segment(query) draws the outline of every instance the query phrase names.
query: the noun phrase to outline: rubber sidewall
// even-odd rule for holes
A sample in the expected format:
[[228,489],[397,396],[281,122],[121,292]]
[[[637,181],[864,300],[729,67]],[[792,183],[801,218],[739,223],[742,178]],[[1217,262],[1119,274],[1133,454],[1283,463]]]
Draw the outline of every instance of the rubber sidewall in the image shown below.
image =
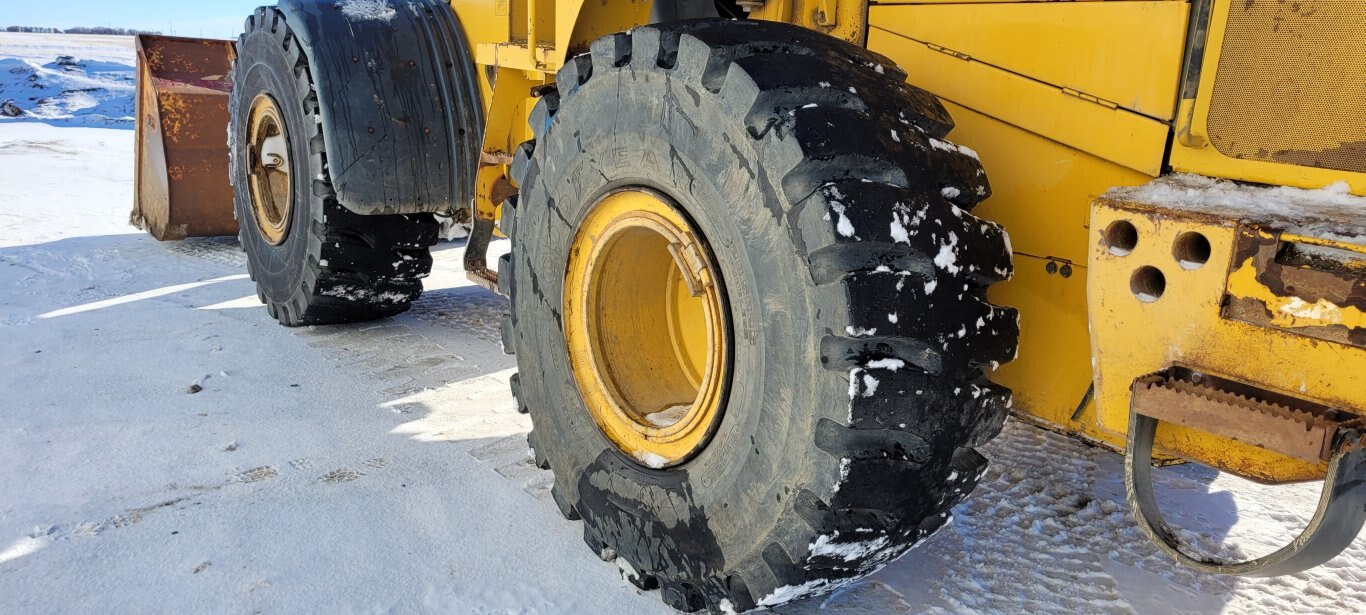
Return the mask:
[[[539,289],[520,289],[513,303],[519,337],[517,352],[526,367],[533,359],[539,377],[524,379],[528,405],[550,408],[550,424],[536,427],[554,432],[560,445],[544,449],[552,467],[582,477],[567,496],[579,506],[588,531],[612,531],[613,523],[632,523],[609,494],[635,490],[648,518],[688,526],[686,531],[670,530],[667,547],[710,564],[688,576],[699,578],[735,568],[759,568],[758,561],[793,507],[789,500],[802,488],[827,496],[839,479],[840,460],[810,444],[818,420],[833,413],[842,415],[847,404],[847,381],[820,364],[821,317],[833,311],[819,300],[785,227],[763,204],[780,189],[742,161],[759,159],[742,123],[719,107],[713,96],[688,96],[661,74],[597,76],[574,95],[621,101],[612,113],[582,100],[555,119],[577,127],[573,134],[553,130],[537,144],[539,167],[534,187],[525,187],[517,233],[538,238],[518,245],[516,267],[529,267]],[[720,427],[704,450],[681,466],[665,471],[650,470],[625,457],[606,439],[590,417],[568,367],[566,343],[559,325],[565,270],[575,229],[593,203],[613,190],[632,185],[647,186],[673,199],[706,238],[726,287],[734,343],[729,390]],[[657,561],[656,547],[643,543],[634,561]],[[623,545],[609,537],[598,537],[619,551]],[[680,518],[679,506],[686,504],[689,518]]]
[[[306,127],[313,119],[304,115],[293,72],[278,42],[269,32],[259,30],[247,34],[239,48],[237,75],[241,75],[234,84],[232,142],[241,146],[233,164],[236,215],[242,230],[240,235],[243,248],[248,254],[259,290],[271,301],[281,304],[288,303],[303,285],[313,218],[322,216],[316,209],[322,201],[312,196],[312,179],[319,171],[312,169]],[[287,236],[278,246],[265,241],[252,207],[249,187],[247,151],[248,123],[253,102],[260,93],[274,97],[288,133],[293,199]]]

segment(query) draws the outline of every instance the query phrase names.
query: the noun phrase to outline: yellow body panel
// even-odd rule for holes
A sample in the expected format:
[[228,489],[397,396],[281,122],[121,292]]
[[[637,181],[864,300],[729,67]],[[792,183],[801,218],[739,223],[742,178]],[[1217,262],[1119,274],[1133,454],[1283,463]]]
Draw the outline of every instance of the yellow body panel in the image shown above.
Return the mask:
[[582,0],[496,0],[492,7],[482,1],[471,4],[458,0],[452,3],[460,16],[467,32],[478,29],[483,35],[472,39],[477,64],[551,73],[555,72],[570,54],[585,51],[588,43],[604,35],[647,23],[652,4],[651,0],[606,0],[588,3]]
[[1157,119],[1170,120],[1175,113],[1176,89],[1182,59],[1188,4],[1168,1],[1130,2],[1054,2],[1042,4],[976,5],[937,4],[878,7],[874,10],[874,24],[913,40],[937,45],[983,63],[1051,85],[1071,89]]
[[1021,313],[1021,329],[1017,359],[1001,367],[991,378],[1014,391],[1014,411],[1026,413],[1051,428],[1082,434],[1115,447],[1122,446],[1123,439],[1097,429],[1088,394],[1092,379],[1089,345],[1090,341],[1084,319],[1086,306],[1086,271],[1084,267],[1070,264],[1072,273],[1065,279],[1059,272],[1049,273],[1050,261],[1060,268],[1057,261],[1015,253],[1015,275],[1009,282],[993,287],[988,296],[993,303],[1015,307]]
[[[1342,368],[1343,353],[1358,354],[1358,348],[1325,352],[1320,341],[1281,332],[1268,342],[1265,328],[1218,318],[1228,264],[1208,264],[1201,273],[1178,268],[1169,291],[1183,298],[1158,306],[1137,301],[1130,290],[1128,269],[1121,273],[1088,271],[1098,233],[1089,223],[1092,200],[1113,186],[1140,185],[1159,175],[1171,126],[1154,118],[1173,119],[1189,4],[1163,1],[1047,4],[876,6],[870,12],[869,48],[891,57],[910,72],[908,81],[943,98],[958,127],[949,138],[979,151],[994,192],[975,212],[1006,225],[1016,254],[1016,277],[992,290],[991,300],[1021,310],[1020,355],[993,376],[1016,392],[1016,410],[1034,421],[1121,449],[1125,444],[1131,381],[1183,357],[1212,372],[1281,391],[1326,390],[1355,372]],[[1162,456],[1192,459],[1259,480],[1277,482],[1320,478],[1323,467],[1208,434],[1163,424],[1156,440]],[[1322,176],[1317,169],[1251,162],[1267,167],[1260,180],[1291,184],[1290,176]],[[1132,260],[1164,257],[1169,267],[1175,229],[1167,222],[1164,248],[1129,256]],[[1095,378],[1094,401],[1088,402],[1093,357],[1111,367],[1105,379]],[[1328,401],[1343,403],[1366,398],[1366,389],[1356,383]],[[1145,309],[1163,311],[1165,323],[1142,317]],[[1355,319],[1355,312],[1343,311],[1344,322]],[[1101,302],[1098,297],[1112,295],[1122,300]]]
[[[456,12],[470,47],[476,51],[481,44],[507,40],[508,36],[508,21],[505,13],[501,16],[494,14],[498,5],[506,6],[508,0],[452,0],[451,4],[452,10]],[[479,71],[479,83],[485,106],[486,113],[491,111],[492,85],[484,71]]]
[[553,81],[553,75],[503,68],[496,71],[496,86],[491,106],[486,116],[487,125],[484,136],[484,153],[495,156],[510,155],[519,144],[531,137],[526,121],[531,105],[527,102],[532,99],[531,88]]
[[[1091,199],[1115,185],[1140,185],[1158,174],[1169,127],[1149,117],[1068,94],[1060,86],[950,53],[950,44],[971,47],[974,20],[1001,8],[1013,14],[1060,14],[1048,4],[1002,6],[872,7],[868,48],[893,58],[910,74],[908,81],[941,97],[956,123],[950,138],[979,152],[994,194],[974,212],[1004,224],[1010,233],[1016,260],[1015,278],[991,289],[990,300],[1019,309],[1021,316],[1020,355],[993,375],[995,380],[1015,390],[1017,412],[1026,413],[1039,422],[1121,449],[1123,436],[1100,429],[1086,395],[1092,383],[1090,341],[1086,326],[1086,287],[1087,229]],[[1145,15],[1161,24],[1155,27],[1168,33],[1168,44],[1179,48],[1185,23],[1173,23],[1175,14],[1165,6],[1186,6],[1180,3],[1131,2],[1107,14],[1115,17]],[[1177,66],[1155,71],[1149,64],[1146,90],[1176,92]],[[1042,54],[1024,60],[1010,60],[1005,48],[981,47],[1020,69],[1048,61]],[[1065,41],[1054,43],[1054,63],[1067,64],[1074,46]],[[912,25],[924,9],[943,9],[927,29]],[[950,43],[936,34],[939,25],[964,37]],[[1058,76],[1084,73],[1075,67],[1053,69]],[[919,41],[899,35],[901,31],[934,39]],[[1165,64],[1180,58],[1167,52]],[[1144,30],[1127,21],[1123,28]],[[1079,38],[1094,40],[1084,29]]]
[[[1355,357],[1322,350],[1323,341],[1285,334],[1266,337],[1266,328],[1209,315],[1225,286],[1227,267],[1212,262],[1201,271],[1173,271],[1170,291],[1182,299],[1134,306],[1125,272],[1094,250],[1097,231],[1091,224],[1117,208],[1092,211],[1092,202],[1112,187],[1144,184],[1172,167],[1209,175],[1314,188],[1345,178],[1357,193],[1366,192],[1366,177],[1357,174],[1225,157],[1207,144],[1204,132],[1227,0],[1216,0],[1198,98],[1178,100],[1190,4],[1180,0],[1047,3],[992,0],[894,0],[869,7],[866,0],[769,0],[749,17],[795,23],[866,46],[893,59],[910,74],[907,81],[942,98],[957,124],[950,138],[979,152],[994,192],[975,212],[1006,225],[1014,245],[1016,278],[992,289],[991,300],[1021,310],[1020,356],[992,376],[1015,391],[1016,411],[1051,427],[1122,449],[1127,425],[1128,382],[1178,355],[1225,375],[1293,393],[1302,385],[1315,392],[1363,367]],[[484,85],[489,108],[478,215],[491,217],[496,209],[488,194],[504,176],[513,146],[525,138],[532,86],[553,81],[553,72],[596,37],[648,22],[650,1],[462,0],[454,3],[485,72]],[[1162,426],[1157,445],[1167,452],[1266,480],[1300,480],[1321,474],[1323,468],[1201,433]],[[1227,256],[1228,228],[1209,228],[1215,253]],[[1147,247],[1128,258],[1171,260],[1169,248]],[[1365,383],[1339,387],[1343,400],[1366,399]],[[1155,236],[1173,233],[1179,225],[1167,220],[1144,232]],[[1093,379],[1093,355],[1107,366],[1104,379]]]
[[1086,228],[1089,223],[1089,202],[1112,186],[1137,185],[1150,181],[1150,176],[1084,153],[950,101],[944,103],[957,125],[948,137],[977,151],[986,169],[993,195],[974,209],[974,213],[1004,224],[1009,232],[1015,254],[1060,259],[1084,268],[1087,256]]
[[[1230,157],[1220,152],[1210,141],[1210,113],[1224,48],[1222,44],[1231,12],[1244,5],[1244,0],[1213,0],[1205,51],[1195,96],[1182,101],[1176,129],[1178,138],[1173,142],[1170,163],[1173,170],[1259,183],[1307,188],[1319,188],[1338,181],[1346,181],[1354,194],[1366,195],[1366,174],[1339,170]],[[1342,3],[1336,7],[1306,5],[1306,10],[1331,9],[1345,13],[1344,18],[1357,23],[1342,23],[1343,36],[1326,47],[1315,47],[1309,51],[1308,63],[1324,65],[1324,70],[1342,72],[1346,78],[1335,85],[1333,94],[1345,101],[1359,101],[1366,97],[1366,15],[1359,6]],[[1292,108],[1288,116],[1274,119],[1283,122],[1334,123],[1356,128],[1359,142],[1342,146],[1366,149],[1366,133],[1358,105],[1329,104],[1305,108]],[[1313,86],[1312,80],[1324,79],[1325,75],[1282,74],[1264,61],[1252,59],[1246,70],[1283,82],[1280,88],[1290,94]],[[1295,31],[1296,20],[1304,17],[1297,6],[1286,15],[1284,37],[1303,36]],[[1262,40],[1258,45],[1265,54],[1285,53],[1273,44],[1284,44],[1273,40]]]
[[[934,41],[917,41],[896,33],[906,24],[898,15],[899,7],[874,6],[870,11],[869,49],[889,56],[909,73],[908,81],[944,99],[1101,158],[1152,176],[1160,173],[1169,128],[1166,124],[1143,115],[1085,98],[1085,93],[1067,92],[1061,86],[1049,84],[972,59]],[[992,174],[991,163],[986,161],[987,173]]]
[[651,5],[650,0],[607,0],[585,4],[584,0],[517,0],[471,1],[459,0],[452,3],[475,50],[475,63],[485,68],[480,81],[487,105],[482,158],[476,184],[474,216],[486,220],[496,220],[501,203],[499,187],[508,181],[508,167],[514,147],[532,136],[525,122],[534,103],[532,88],[554,82],[554,75],[569,54],[586,50],[589,43],[600,36],[647,23]]
[[514,148],[532,136],[526,122],[535,99],[530,96],[532,88],[546,83],[546,79],[554,77],[542,73],[523,71],[519,69],[497,69],[495,81],[499,87],[493,90],[490,107],[487,112],[481,160],[476,177],[476,191],[473,216],[485,220],[497,220],[502,201],[509,194],[510,184],[508,169]]
[[[1038,5],[1048,2],[1059,2],[1064,0],[879,0],[878,4],[885,5],[930,5],[953,4],[1033,4]],[[1110,2],[1130,2],[1136,0],[1065,0],[1068,1],[1084,1],[1089,3]],[[1173,2],[1184,3],[1184,0],[1163,0]]]
[[[1009,229],[1015,261],[1015,277],[990,289],[990,301],[1017,308],[1022,316],[1018,358],[1002,366],[992,378],[1015,391],[1015,408],[1056,429],[1079,433],[1117,448],[1124,446],[1123,438],[1099,429],[1090,406],[1082,404],[1092,380],[1089,336],[1086,325],[1086,281],[1087,235],[1091,199],[1114,185],[1141,185],[1151,177],[1089,155],[953,103],[945,103],[957,126],[948,137],[977,151],[986,167],[994,194],[973,212],[1003,224]],[[1078,406],[1084,411],[1074,419]]]

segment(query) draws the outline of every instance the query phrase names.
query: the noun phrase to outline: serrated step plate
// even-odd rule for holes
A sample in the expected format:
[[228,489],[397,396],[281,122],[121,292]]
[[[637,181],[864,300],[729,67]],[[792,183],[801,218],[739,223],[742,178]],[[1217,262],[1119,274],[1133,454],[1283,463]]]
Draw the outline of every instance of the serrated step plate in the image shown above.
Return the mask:
[[1267,392],[1261,394],[1250,386],[1184,369],[1175,369],[1135,379],[1132,390],[1132,409],[1135,413],[1256,446],[1302,460],[1316,462],[1327,460],[1331,454],[1334,437],[1343,426],[1360,423],[1358,417],[1311,402],[1292,399],[1283,394]]

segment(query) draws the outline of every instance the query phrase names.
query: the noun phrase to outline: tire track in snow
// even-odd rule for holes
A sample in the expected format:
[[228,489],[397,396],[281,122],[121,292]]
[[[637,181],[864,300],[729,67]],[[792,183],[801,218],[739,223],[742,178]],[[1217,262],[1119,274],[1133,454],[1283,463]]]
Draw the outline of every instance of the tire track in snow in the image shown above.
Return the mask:
[[[1149,544],[1132,520],[1124,496],[1121,456],[1012,419],[999,437],[982,450],[993,464],[972,496],[954,510],[954,523],[925,545],[856,586],[880,581],[915,606],[915,613],[1215,613],[1360,612],[1366,603],[1366,578],[1357,565],[1366,555],[1366,542],[1359,538],[1341,557],[1303,574],[1263,579],[1245,579],[1199,574],[1174,564]],[[1307,514],[1286,510],[1287,502],[1307,510],[1317,498],[1317,484],[1264,487],[1191,465],[1158,470],[1158,489],[1171,523],[1187,528],[1182,537],[1206,553],[1229,559],[1264,554],[1290,540],[1308,522]],[[779,611],[792,614],[825,613],[845,607],[853,597],[843,592]],[[865,613],[898,612],[889,593],[858,596]],[[881,596],[882,604],[867,604],[868,596]],[[1226,540],[1222,530],[1236,522]]]
[[[1248,580],[1198,574],[1174,565],[1149,545],[1130,518],[1122,483],[1122,457],[1013,420],[984,451],[993,463],[974,495],[956,509],[953,524],[932,541],[872,577],[833,594],[778,608],[777,613],[837,613],[1087,612],[1091,613],[1206,612],[1357,612],[1366,604],[1366,578],[1355,564],[1366,559],[1366,547],[1360,539],[1344,555],[1312,571],[1288,577]],[[458,285],[425,293],[407,314],[378,322],[299,330],[308,343],[336,362],[340,370],[370,378],[388,410],[406,421],[399,430],[415,438],[479,442],[466,453],[548,505],[552,474],[536,468],[524,441],[530,422],[516,412],[506,385],[513,361],[501,354],[497,326],[507,300],[476,287]],[[1172,521],[1185,528],[1222,528],[1243,516],[1264,519],[1251,533],[1234,531],[1230,545],[1216,535],[1185,530],[1182,537],[1206,552],[1229,558],[1247,557],[1240,545],[1259,555],[1285,543],[1307,522],[1307,514],[1284,509],[1284,501],[1314,501],[1318,485],[1264,488],[1189,466],[1157,472]],[[206,241],[171,251],[226,266],[245,262],[234,241]],[[457,250],[438,251],[435,271],[459,276]],[[296,470],[309,471],[320,462],[306,457],[288,463]],[[325,477],[359,471],[342,468],[315,479],[334,485],[361,477],[330,481]],[[72,532],[101,525],[76,524]]]
[[[343,370],[366,377],[374,383],[375,391],[386,401],[381,405],[405,421],[394,430],[418,440],[478,441],[467,453],[528,493],[548,503],[552,474],[536,468],[525,439],[530,427],[529,418],[517,413],[508,386],[514,360],[500,352],[498,324],[507,308],[507,299],[466,282],[459,264],[460,250],[436,250],[433,279],[429,279],[428,289],[406,314],[376,322],[301,329],[307,343],[328,355]],[[454,286],[441,287],[455,279]]]
[[[505,411],[513,404],[505,375],[470,376],[480,370],[479,364],[448,348],[480,348],[479,354],[497,356],[491,363],[501,368],[513,362],[498,350],[500,320],[507,307],[507,299],[479,287],[463,284],[452,287],[426,291],[409,312],[394,318],[365,323],[300,329],[308,345],[323,351],[344,370],[363,375],[376,383],[376,392],[389,401],[384,406],[397,415],[426,414],[426,436],[453,439],[479,438],[491,433],[507,434],[469,451],[471,455],[537,498],[548,501],[553,475],[536,467],[524,438],[531,427],[525,417]],[[172,253],[244,270],[246,259],[235,237],[193,238],[167,245]],[[462,279],[458,249],[436,250],[434,270],[443,268]],[[344,468],[332,471],[318,480],[330,484],[354,481],[365,473]],[[295,468],[311,467],[317,460],[301,459],[288,462]],[[493,412],[484,412],[481,406],[492,406]]]

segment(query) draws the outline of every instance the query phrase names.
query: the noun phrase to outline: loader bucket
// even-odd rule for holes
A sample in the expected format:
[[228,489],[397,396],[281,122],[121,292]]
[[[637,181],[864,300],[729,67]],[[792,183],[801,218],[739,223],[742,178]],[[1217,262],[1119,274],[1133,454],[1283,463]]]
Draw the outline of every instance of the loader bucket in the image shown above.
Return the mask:
[[229,182],[227,132],[229,120],[228,102],[231,85],[228,75],[236,53],[232,41],[148,35],[138,35],[136,45],[138,67],[136,137],[135,203],[129,222],[160,240],[176,240],[194,236],[236,235],[238,227],[233,215],[233,193]]

